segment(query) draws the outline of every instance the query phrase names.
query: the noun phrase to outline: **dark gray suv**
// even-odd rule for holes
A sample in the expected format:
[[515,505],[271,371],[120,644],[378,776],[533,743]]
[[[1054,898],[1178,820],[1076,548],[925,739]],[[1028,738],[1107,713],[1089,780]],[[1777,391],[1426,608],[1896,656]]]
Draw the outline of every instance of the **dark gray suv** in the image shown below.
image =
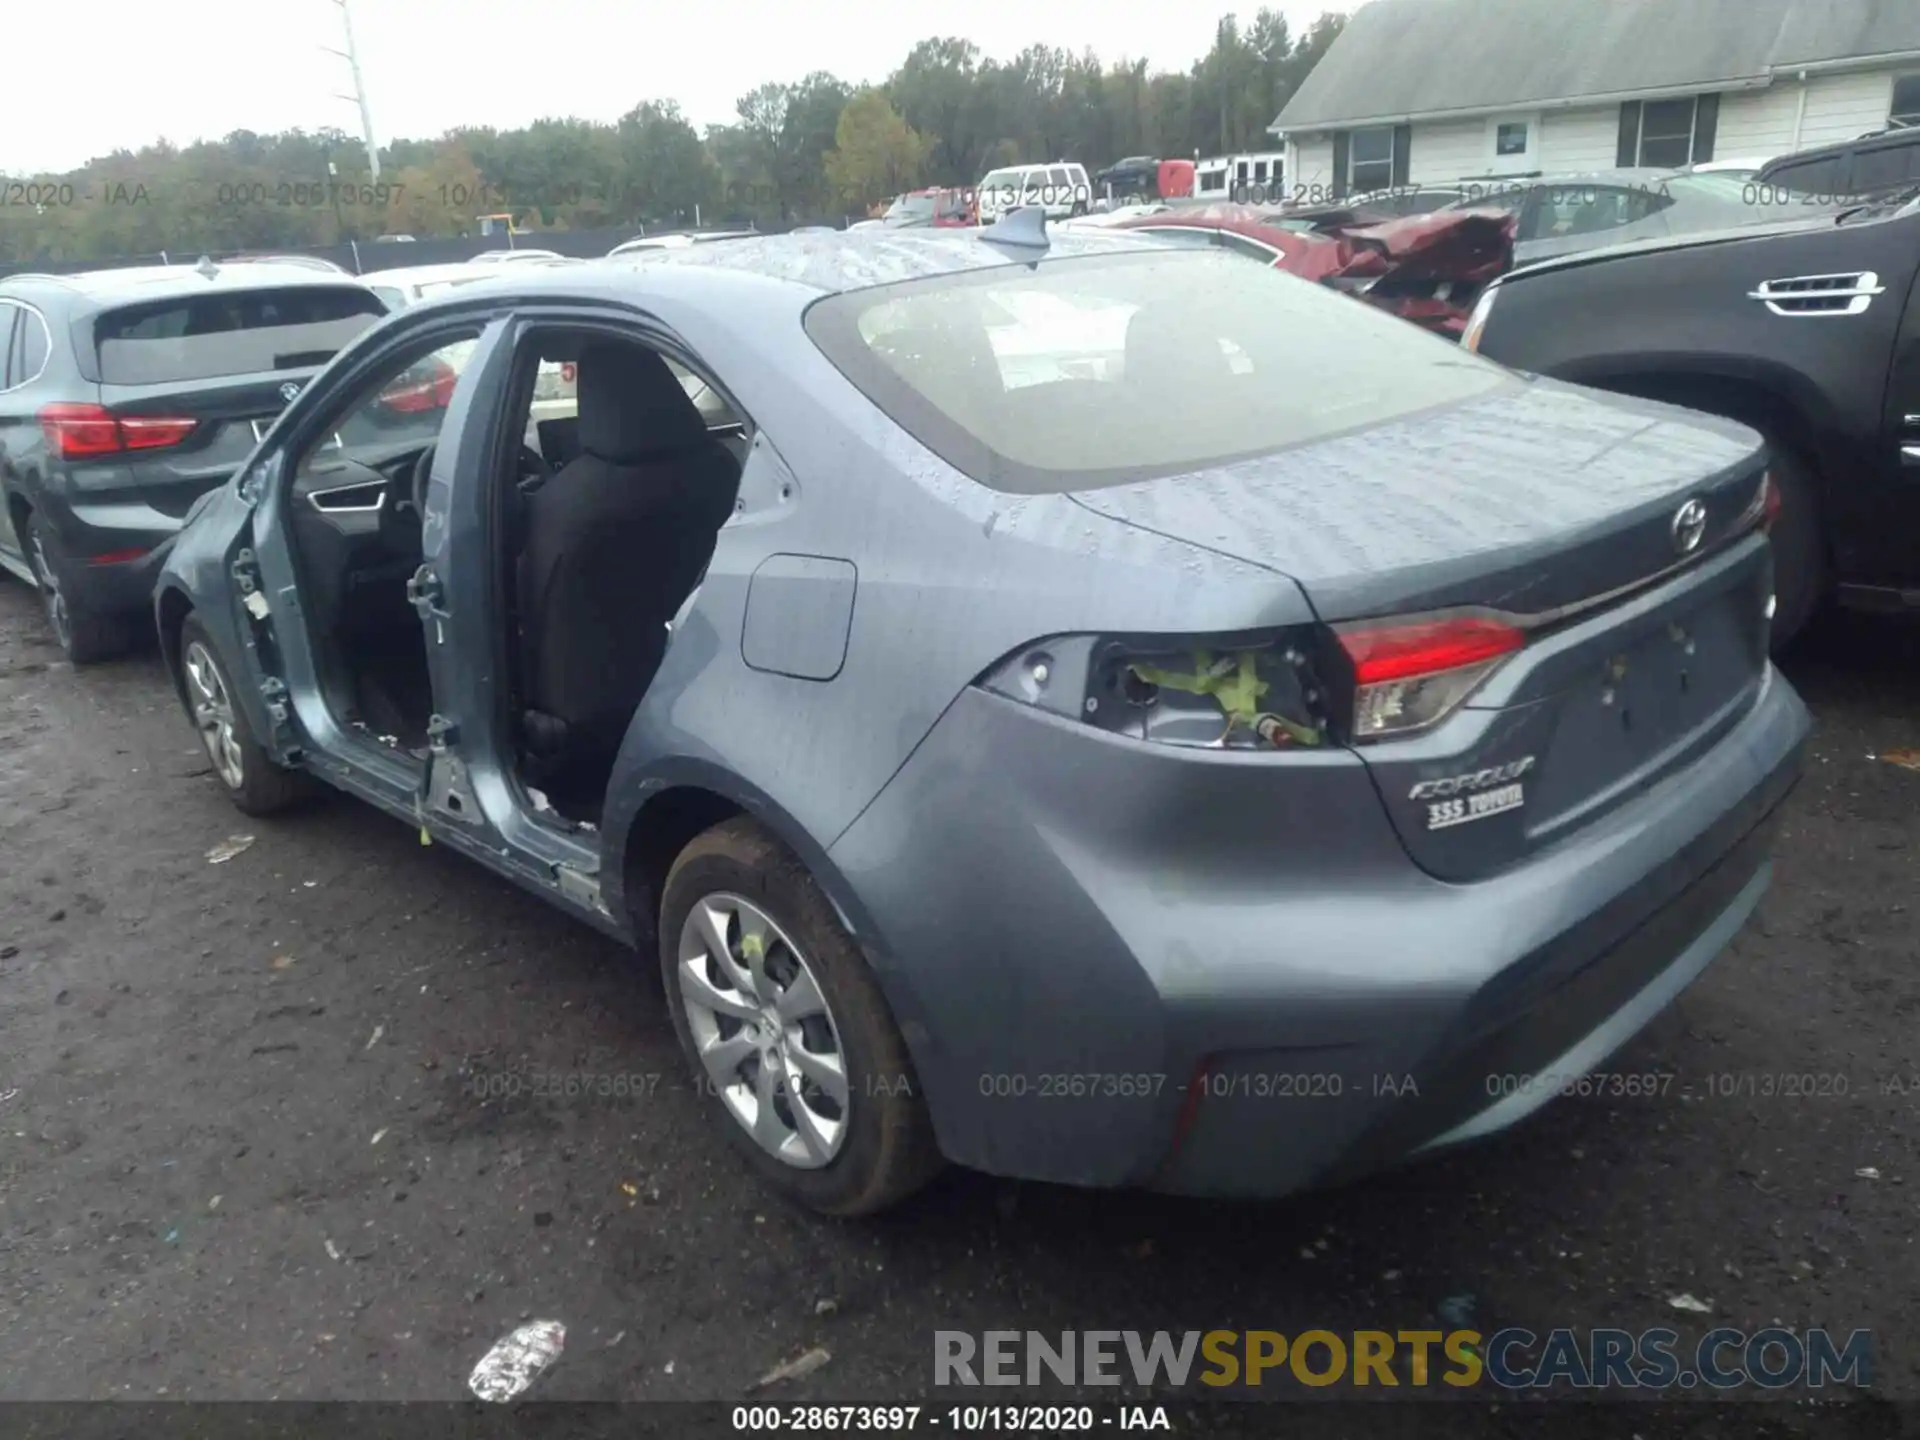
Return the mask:
[[361,283],[302,265],[257,262],[227,267],[204,263],[67,275],[15,275],[0,281],[0,567],[39,587],[56,640],[74,664],[107,658],[150,623],[150,596],[165,548],[195,499],[224,482],[287,403],[339,349],[386,313],[385,304]]

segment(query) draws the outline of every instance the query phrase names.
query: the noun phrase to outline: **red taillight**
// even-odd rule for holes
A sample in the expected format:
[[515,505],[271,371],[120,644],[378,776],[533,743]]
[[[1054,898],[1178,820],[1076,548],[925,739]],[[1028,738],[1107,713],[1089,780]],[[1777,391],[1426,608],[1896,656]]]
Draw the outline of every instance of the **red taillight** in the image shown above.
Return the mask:
[[412,371],[381,394],[379,401],[384,408],[400,414],[418,414],[449,407],[457,382],[457,373],[444,362],[433,360],[424,378],[418,370]]
[[170,447],[183,442],[198,424],[195,420],[183,418],[143,417],[122,417],[119,422],[122,442],[128,450],[144,450]]
[[97,404],[59,403],[46,405],[37,414],[48,448],[60,459],[85,459],[137,450],[143,451],[170,447],[184,441],[195,429],[198,422],[189,418],[148,416],[119,416]]
[[1369,622],[1335,629],[1340,645],[1353,665],[1355,684],[1353,731],[1355,740],[1381,739],[1425,729],[1449,715],[1501,660],[1524,647],[1525,632],[1501,620],[1473,616],[1417,621]]
[[94,566],[102,566],[129,563],[139,559],[149,553],[145,548],[134,548],[109,552],[101,555],[90,557],[87,563]]
[[1370,684],[1426,676],[1484,662],[1516,651],[1524,645],[1524,633],[1511,625],[1488,619],[1472,618],[1348,629],[1340,634],[1341,645],[1355,665],[1357,683]]

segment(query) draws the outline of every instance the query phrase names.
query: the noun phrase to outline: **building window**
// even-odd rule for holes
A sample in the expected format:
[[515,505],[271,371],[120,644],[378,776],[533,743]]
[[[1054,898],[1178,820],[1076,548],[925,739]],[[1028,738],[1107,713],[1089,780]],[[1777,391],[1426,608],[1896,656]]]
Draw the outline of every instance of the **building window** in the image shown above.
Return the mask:
[[1348,185],[1351,191],[1361,193],[1387,189],[1393,185],[1394,133],[1392,126],[1352,131],[1350,136]]
[[1893,84],[1892,101],[1888,126],[1895,129],[1920,128],[1920,73],[1896,77]]
[[1696,101],[1692,98],[1646,103],[1642,110],[1638,165],[1664,168],[1684,166],[1692,162],[1693,141]]
[[1719,95],[1711,94],[1694,97],[1622,104],[1620,115],[1620,141],[1616,163],[1623,167],[1676,168],[1712,160],[1717,129]]
[[1512,157],[1523,156],[1527,153],[1529,127],[1526,121],[1501,122],[1497,127],[1495,149],[1496,157]]

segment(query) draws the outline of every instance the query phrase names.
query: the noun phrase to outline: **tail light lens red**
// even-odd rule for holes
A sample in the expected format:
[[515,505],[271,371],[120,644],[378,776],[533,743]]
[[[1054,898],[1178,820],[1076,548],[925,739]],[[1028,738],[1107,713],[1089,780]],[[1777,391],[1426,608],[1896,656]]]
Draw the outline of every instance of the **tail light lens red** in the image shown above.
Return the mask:
[[172,447],[184,441],[197,427],[198,422],[192,418],[157,416],[120,416],[99,405],[61,402],[44,406],[37,414],[48,448],[61,459],[87,459],[129,452],[143,452]]
[[1335,627],[1336,638],[1354,667],[1353,737],[1356,742],[1394,738],[1429,728],[1456,710],[1491,672],[1525,645],[1525,632],[1506,622],[1479,615],[1362,623]]
[[450,405],[458,377],[453,368],[442,361],[434,359],[411,369],[380,394],[379,403],[387,410],[401,414],[416,414],[445,409]]

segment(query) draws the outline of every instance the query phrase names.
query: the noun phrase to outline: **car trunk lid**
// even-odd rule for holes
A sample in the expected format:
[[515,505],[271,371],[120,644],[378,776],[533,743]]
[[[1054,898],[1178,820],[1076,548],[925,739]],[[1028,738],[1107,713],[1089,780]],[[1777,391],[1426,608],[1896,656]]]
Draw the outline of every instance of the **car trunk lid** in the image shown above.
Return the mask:
[[[1095,513],[1273,568],[1298,582],[1334,636],[1451,617],[1521,632],[1476,690],[1428,729],[1356,742],[1413,859],[1439,877],[1462,881],[1493,873],[1622,803],[1695,755],[1752,703],[1767,674],[1768,553],[1755,533],[1763,463],[1759,438],[1743,426],[1662,406],[1536,381],[1449,407],[1186,477],[1077,492],[1073,498]],[[1357,666],[1336,689],[1351,705]]]
[[253,450],[268,426],[333,355],[387,312],[373,292],[356,284],[228,287],[115,306],[91,318],[91,361],[102,411],[70,459],[81,489],[116,492],[179,520],[198,496],[224,482]]
[[179,420],[185,433],[175,444],[131,448],[99,457],[99,464],[124,470],[123,483],[146,504],[172,518],[182,518],[197,496],[224,483],[251,453],[267,428],[318,369],[311,366],[259,375],[145,385],[101,385],[101,404],[130,432]]

